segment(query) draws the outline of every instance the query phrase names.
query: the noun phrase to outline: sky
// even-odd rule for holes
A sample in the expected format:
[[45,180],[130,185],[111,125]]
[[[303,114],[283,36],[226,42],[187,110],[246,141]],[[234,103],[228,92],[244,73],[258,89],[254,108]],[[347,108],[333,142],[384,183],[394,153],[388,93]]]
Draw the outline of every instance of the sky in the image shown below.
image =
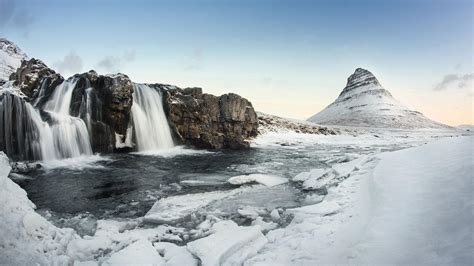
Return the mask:
[[348,76],[358,67],[369,69],[392,95],[408,107],[420,111],[430,118],[452,125],[474,124],[473,0],[412,0],[374,1],[370,0],[272,1],[266,0],[150,1],[97,0],[93,1],[11,0],[0,0],[0,35],[16,43],[31,57],[38,58],[65,76],[94,69],[101,74],[120,72],[125,73],[135,82],[164,83],[185,87],[202,87],[205,92],[219,95],[232,91],[250,100],[258,111],[291,118],[306,119],[321,110],[335,100],[344,87]]

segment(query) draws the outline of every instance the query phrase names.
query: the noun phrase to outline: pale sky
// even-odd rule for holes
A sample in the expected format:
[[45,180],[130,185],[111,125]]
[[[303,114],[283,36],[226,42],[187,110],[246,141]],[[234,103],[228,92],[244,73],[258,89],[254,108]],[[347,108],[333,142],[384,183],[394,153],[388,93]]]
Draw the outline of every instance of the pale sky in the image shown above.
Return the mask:
[[216,94],[233,92],[248,98],[257,110],[290,118],[306,119],[321,110],[335,99],[344,87],[348,76],[359,66],[373,72],[382,84],[401,102],[433,119],[452,125],[474,123],[473,54],[473,1],[456,0],[328,1],[211,0],[207,1],[124,1],[100,0],[96,1],[0,0],[0,35],[17,43],[29,56],[38,58],[66,76],[94,69],[100,73],[124,72],[135,82],[154,82],[174,84],[181,87],[194,86],[202,87],[205,92]]

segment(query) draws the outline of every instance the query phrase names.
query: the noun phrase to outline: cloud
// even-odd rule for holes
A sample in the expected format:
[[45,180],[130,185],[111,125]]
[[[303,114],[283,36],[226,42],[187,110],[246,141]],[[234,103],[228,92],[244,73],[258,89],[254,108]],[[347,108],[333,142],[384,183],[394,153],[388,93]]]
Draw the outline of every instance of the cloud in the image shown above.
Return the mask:
[[14,0],[0,0],[0,31],[7,27],[14,28],[21,34],[25,37],[29,37],[28,36],[30,30],[30,26],[35,22],[35,17],[28,8],[25,8],[29,5],[23,5],[23,7],[17,7],[18,1]]
[[474,79],[474,73],[469,74],[460,75],[454,74],[445,75],[440,83],[436,84],[434,87],[434,91],[439,91],[448,89],[456,87],[460,89],[467,88],[472,88],[472,84]]
[[185,70],[198,70],[201,68],[203,59],[203,52],[201,48],[195,48],[192,53],[187,62],[186,63]]
[[82,71],[83,66],[83,62],[81,57],[71,51],[70,53],[65,56],[62,60],[59,60],[53,63],[53,65],[59,72],[63,73],[74,74]]
[[126,51],[120,56],[106,56],[97,63],[97,66],[107,71],[112,73],[116,72],[120,72],[120,71],[126,64],[135,60],[135,51]]

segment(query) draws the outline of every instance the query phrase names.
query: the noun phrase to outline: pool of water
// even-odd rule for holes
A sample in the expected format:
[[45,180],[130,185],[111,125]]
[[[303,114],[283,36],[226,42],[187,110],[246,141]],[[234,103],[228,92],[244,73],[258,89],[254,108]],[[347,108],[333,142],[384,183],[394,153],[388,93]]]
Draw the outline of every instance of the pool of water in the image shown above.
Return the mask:
[[[177,148],[170,152],[163,152],[156,154],[112,154],[101,157],[97,155],[93,160],[85,157],[86,164],[82,165],[79,159],[69,160],[53,163],[44,163],[44,167],[27,174],[27,178],[17,179],[16,182],[26,190],[31,201],[36,204],[39,212],[49,215],[50,220],[73,221],[78,217],[85,217],[89,220],[105,219],[138,218],[143,217],[158,199],[169,196],[220,190],[231,190],[237,187],[226,182],[232,176],[257,173],[274,175],[290,178],[301,172],[314,168],[324,167],[345,159],[348,154],[372,153],[380,150],[380,147],[360,147],[352,145],[338,145],[300,144],[271,145],[236,151],[201,151],[183,148]],[[303,192],[298,188],[298,184],[290,182],[280,186],[260,189],[229,201],[213,204],[214,208],[219,208],[220,213],[226,212],[231,216],[241,206],[263,207],[269,210],[280,207],[286,208],[300,206]]]

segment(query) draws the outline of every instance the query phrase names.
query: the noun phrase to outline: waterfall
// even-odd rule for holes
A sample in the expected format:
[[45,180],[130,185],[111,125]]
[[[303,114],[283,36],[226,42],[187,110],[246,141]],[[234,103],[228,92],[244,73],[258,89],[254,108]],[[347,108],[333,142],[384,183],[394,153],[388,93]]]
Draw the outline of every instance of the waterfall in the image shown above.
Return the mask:
[[134,84],[132,112],[133,124],[138,151],[152,151],[174,147],[174,146],[169,125],[163,109],[162,98],[161,93],[154,89],[144,84]]
[[33,108],[30,103],[26,102],[20,97],[14,94],[6,93],[1,96],[0,107],[0,149],[3,149],[9,157],[20,160],[30,160],[55,159],[59,156],[54,147],[54,141],[53,132],[49,124],[43,121],[38,110]]
[[[51,115],[51,122],[50,124],[54,141],[53,143],[57,156],[64,158],[76,157],[82,155],[92,155],[92,150],[86,125],[82,119],[70,116],[69,110],[73,91],[77,81],[77,79],[73,79],[71,80],[65,81],[56,88],[50,100],[45,104],[44,109]],[[56,159],[54,158],[42,158],[45,159]]]

